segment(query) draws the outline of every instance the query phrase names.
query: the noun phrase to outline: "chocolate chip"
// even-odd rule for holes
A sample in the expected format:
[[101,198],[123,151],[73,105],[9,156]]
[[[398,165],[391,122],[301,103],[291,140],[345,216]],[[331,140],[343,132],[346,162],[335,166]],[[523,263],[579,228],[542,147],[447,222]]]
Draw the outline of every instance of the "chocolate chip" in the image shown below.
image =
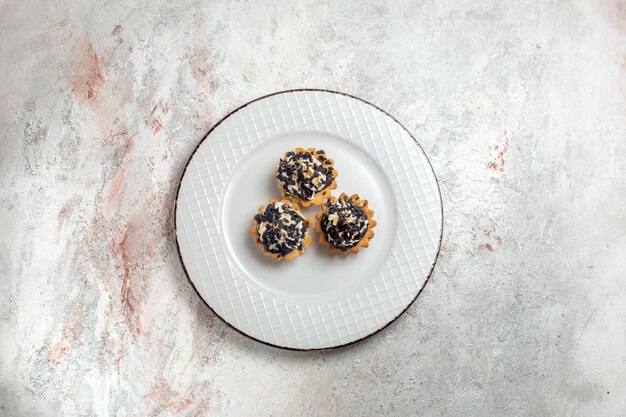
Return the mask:
[[321,227],[325,234],[330,244],[340,249],[348,249],[354,247],[364,238],[369,226],[369,221],[366,214],[363,209],[357,205],[346,196],[342,196],[333,203],[325,202],[327,209],[321,219]]
[[[257,231],[258,239],[270,253],[278,254],[281,256],[285,256],[296,249],[302,249],[304,239],[307,229],[305,220],[302,215],[290,207],[281,202],[267,205],[262,213],[257,214],[255,217],[257,224]],[[296,226],[303,225],[299,228]]]
[[284,158],[279,161],[276,176],[282,188],[287,195],[295,195],[307,200],[313,199],[317,193],[326,188],[331,184],[334,179],[333,174],[333,168],[324,163],[327,159],[323,155],[319,155],[319,151],[314,155],[310,152],[306,151],[302,152],[297,152],[289,151]]

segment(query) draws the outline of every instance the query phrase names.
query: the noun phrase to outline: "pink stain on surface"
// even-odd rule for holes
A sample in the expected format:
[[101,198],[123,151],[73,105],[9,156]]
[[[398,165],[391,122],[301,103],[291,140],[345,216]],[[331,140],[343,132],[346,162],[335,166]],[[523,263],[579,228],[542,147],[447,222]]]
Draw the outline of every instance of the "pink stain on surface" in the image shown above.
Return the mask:
[[509,138],[505,129],[504,135],[505,139],[503,146],[496,144],[491,147],[492,160],[488,164],[488,168],[494,171],[503,172],[505,168],[506,163],[505,156],[508,150],[509,144]]
[[158,117],[152,121],[152,122],[151,126],[153,135],[155,135],[162,130],[163,126],[163,125],[160,118]]
[[153,405],[155,413],[160,413],[168,410],[173,413],[178,413],[182,411],[187,410],[194,406],[199,405],[199,398],[196,391],[192,388],[183,393],[180,393],[172,389],[172,387],[162,377],[158,377],[147,393],[143,396],[143,400]]
[[501,175],[493,176],[491,177],[491,181],[497,183],[500,181],[500,177],[504,175],[505,170],[506,166],[506,157],[509,147],[510,138],[506,130],[504,130],[504,139],[503,143],[497,143],[489,147],[490,153],[490,160],[487,164],[487,168],[495,173],[496,173]]
[[490,238],[494,240],[496,243],[501,244],[503,240],[501,236],[496,233],[496,231],[495,227],[492,226],[485,231],[485,235]]
[[170,401],[167,407],[170,411],[174,413],[178,413],[189,408],[195,404],[196,400],[196,396],[193,393],[185,397],[178,399],[174,399]]
[[123,239],[116,247],[115,251],[117,255],[119,255],[122,261],[123,271],[121,293],[121,301],[126,310],[127,316],[136,334],[141,334],[143,331],[138,310],[136,308],[136,300],[130,289],[130,284],[132,272],[132,261],[129,254],[129,246],[128,235],[125,235]]
[[107,306],[107,310],[104,315],[104,324],[100,338],[102,348],[98,350],[98,363],[101,387],[104,390],[107,384],[107,376],[110,372],[111,368],[109,359],[112,358],[115,370],[119,380],[120,362],[116,359],[122,355],[117,353],[123,348],[122,344],[116,344],[109,329],[111,325],[110,306]]
[[78,41],[75,46],[76,54],[78,61],[69,77],[72,94],[84,105],[89,105],[97,96],[105,84],[105,77],[102,70],[101,60],[100,56],[96,53],[92,44],[87,35]]
[[57,243],[59,240],[61,232],[66,225],[72,213],[81,200],[81,196],[75,196],[65,203],[61,208],[57,216],[58,223],[57,228]]
[[[129,132],[127,127],[123,126],[121,126],[119,130],[115,131],[109,130],[108,134],[103,138],[103,142],[108,143],[109,143],[118,139],[123,139],[129,136]],[[127,143],[127,147],[133,145],[133,143]],[[129,141],[130,142],[132,141],[132,137]]]
[[[148,188],[137,189],[136,179],[129,179],[133,185],[132,192],[119,192],[114,203],[106,204],[111,201],[105,188],[100,205],[98,204],[96,217],[90,228],[93,240],[99,242],[107,241],[110,254],[106,259],[116,259],[111,272],[120,277],[119,281],[108,284],[110,293],[120,295],[112,299],[111,314],[112,321],[126,324],[125,337],[131,337],[148,334],[145,325],[150,323],[150,315],[145,321],[141,311],[142,305],[149,295],[146,290],[150,287],[149,277],[154,264],[153,260],[157,253],[155,243],[159,238],[162,226],[167,222],[170,199],[165,196],[158,196]],[[115,369],[119,370],[124,351],[123,345],[115,351],[110,349],[115,356],[112,360]],[[124,181],[119,180],[121,174],[108,183],[115,185],[107,191],[123,188]],[[168,206],[161,207],[159,197],[163,197],[163,204]],[[118,171],[124,171],[121,166]]]
[[493,248],[491,244],[489,243],[483,243],[479,245],[481,246],[480,247],[486,250],[491,251],[493,252]]
[[75,313],[70,313],[67,317],[61,338],[54,344],[48,352],[47,359],[48,364],[53,368],[58,366],[64,360],[79,337],[83,330],[83,326],[79,317]]
[[479,245],[482,249],[487,250],[492,252],[498,247],[502,246],[503,239],[496,231],[495,226],[491,226],[484,231],[483,235],[486,241]]
[[156,403],[161,403],[165,401],[165,397],[164,388],[166,384],[162,378],[158,378],[156,383],[152,385],[149,391],[146,392],[143,397],[144,400],[150,400]]
[[196,93],[201,100],[207,99],[215,90],[215,79],[213,67],[211,63],[213,58],[207,48],[201,47],[197,47],[192,50],[189,57],[189,61],[192,75],[196,82]]
[[119,382],[120,375],[121,361],[123,356],[125,352],[125,348],[123,344],[120,344],[115,354],[114,360],[114,364],[118,381]]
[[73,46],[72,62],[67,70],[65,78],[69,83],[69,89],[72,95],[81,106],[91,109],[95,115],[98,126],[98,138],[101,142],[108,143],[121,138],[124,142],[137,133],[136,125],[131,122],[135,111],[133,98],[134,94],[133,88],[134,82],[132,65],[128,65],[128,53],[123,49],[106,47],[98,50],[92,41],[90,35],[86,33],[77,37]]
[[[150,268],[154,265],[151,261],[156,255],[155,239],[166,221],[169,212],[168,206],[160,207],[158,196],[148,190],[137,193],[120,193],[123,203],[131,208],[129,217],[125,218],[116,226],[118,230],[112,231],[97,225],[93,228],[98,235],[114,243],[110,248],[112,257],[117,260],[116,271],[121,278],[121,284],[119,289],[122,319],[126,322],[131,335],[146,334],[143,318],[141,314],[141,306],[148,296],[146,290],[149,286]],[[120,202],[112,210],[100,204],[102,219],[108,224],[118,218]],[[165,197],[163,204],[169,204],[170,200]]]
[[130,165],[131,154],[134,148],[134,143],[133,139],[129,139],[127,143],[124,155],[122,161],[118,170],[116,174],[112,180],[109,185],[109,192],[107,197],[104,202],[104,206],[108,205],[116,198],[120,191],[124,182],[129,163]]
[[164,117],[167,112],[167,105],[162,103],[164,102],[158,99],[159,81],[158,77],[152,76],[146,80],[145,85],[140,102],[140,106],[151,110],[144,120],[146,126],[150,128],[153,136],[156,136],[159,132],[163,130],[165,126]]

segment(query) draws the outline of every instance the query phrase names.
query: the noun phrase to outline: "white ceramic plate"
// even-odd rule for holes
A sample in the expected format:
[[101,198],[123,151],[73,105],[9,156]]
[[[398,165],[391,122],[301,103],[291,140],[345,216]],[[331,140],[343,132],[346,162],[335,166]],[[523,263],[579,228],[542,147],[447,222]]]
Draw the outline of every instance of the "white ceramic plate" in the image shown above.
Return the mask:
[[[398,317],[416,298],[428,279],[438,255],[442,233],[442,205],[436,177],[426,156],[413,137],[391,116],[361,99],[335,92],[316,90],[298,90],[273,94],[248,103],[227,116],[210,131],[193,154],[183,174],[176,202],[176,232],[181,258],[189,278],[201,297],[214,312],[240,332],[264,343],[291,349],[321,349],[346,345],[374,334]],[[378,223],[370,247],[344,257],[330,254],[318,241],[319,235],[311,228],[314,244],[292,262],[276,262],[261,253],[249,231],[258,207],[281,197],[274,175],[277,162],[284,152],[298,147],[324,149],[336,163],[338,188],[334,193],[358,194],[369,202]],[[312,219],[317,208],[310,207],[302,211]]]

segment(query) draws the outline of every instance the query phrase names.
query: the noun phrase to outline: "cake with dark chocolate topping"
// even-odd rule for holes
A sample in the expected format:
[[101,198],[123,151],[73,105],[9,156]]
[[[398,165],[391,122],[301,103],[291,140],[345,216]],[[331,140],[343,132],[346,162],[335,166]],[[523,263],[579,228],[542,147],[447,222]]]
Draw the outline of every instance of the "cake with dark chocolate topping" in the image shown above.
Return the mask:
[[256,240],[256,244],[261,247],[262,252],[277,261],[283,259],[289,261],[304,252],[304,246],[310,245],[312,241],[307,229],[312,225],[313,220],[305,218],[299,211],[298,205],[287,200],[277,201],[272,199],[267,205],[259,207],[258,212],[254,217],[252,227],[250,231]]
[[320,206],[323,200],[329,197],[331,190],[336,188],[337,184],[335,180],[338,174],[334,167],[334,161],[328,158],[324,150],[298,148],[293,151],[286,152],[283,158],[278,162],[276,176],[283,197],[307,207],[312,204]]
[[322,212],[316,214],[317,222],[316,229],[320,234],[320,242],[328,245],[329,251],[338,251],[342,254],[358,253],[361,247],[369,247],[369,240],[375,236],[372,228],[376,226],[376,221],[372,219],[374,212],[368,208],[368,202],[359,198],[357,194],[349,196],[343,192],[338,198],[332,197],[322,204]]

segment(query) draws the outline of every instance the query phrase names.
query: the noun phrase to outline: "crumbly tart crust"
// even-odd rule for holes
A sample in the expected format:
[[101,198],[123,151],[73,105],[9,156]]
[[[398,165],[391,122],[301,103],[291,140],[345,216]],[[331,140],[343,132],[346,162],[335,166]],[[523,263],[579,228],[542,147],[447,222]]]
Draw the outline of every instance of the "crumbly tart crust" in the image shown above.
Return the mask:
[[[360,199],[358,194],[349,196],[343,192],[338,198],[330,197],[326,202],[321,205],[322,212],[315,214],[317,220],[315,228],[320,235],[319,242],[328,246],[328,251],[332,253],[338,252],[342,255],[346,255],[350,253],[358,253],[361,248],[367,248],[369,245],[369,240],[374,237],[374,231],[372,230],[378,223],[373,219],[374,211],[368,208],[368,200]],[[328,239],[327,232],[323,230],[322,223],[330,208],[338,202],[345,201],[353,204],[361,209],[367,221],[367,228],[362,237],[357,243],[350,247],[345,249],[334,246]]]
[[[293,151],[287,151],[277,165],[276,176],[283,198],[287,199],[304,207],[308,207],[311,205],[321,206],[324,200],[330,197],[331,191],[337,187],[336,179],[338,175],[338,171],[334,169],[334,160],[327,158],[325,151],[314,148],[297,148]],[[298,154],[311,154],[316,166],[311,169],[307,174],[303,174],[303,184],[297,184],[292,176],[298,174],[288,170],[295,167],[289,164],[294,164]],[[321,181],[326,185],[318,190],[307,188],[299,188],[305,184],[311,177],[314,186]],[[307,160],[305,163],[312,162]]]
[[[308,219],[299,211],[300,209],[298,205],[286,199],[281,200],[270,200],[267,205],[263,205],[258,208],[258,214],[253,217],[253,224],[249,233],[255,237],[255,244],[260,247],[263,254],[272,257],[274,261],[279,261],[283,260],[287,261],[291,261],[296,257],[304,253],[304,247],[312,244],[312,238],[308,232],[308,230],[314,223],[313,219]],[[294,249],[283,255],[283,254],[270,251],[266,243],[261,241],[259,233],[259,217],[264,214],[266,210],[269,206],[274,206],[278,203],[295,211],[300,218],[304,225],[304,235],[300,247]]]

